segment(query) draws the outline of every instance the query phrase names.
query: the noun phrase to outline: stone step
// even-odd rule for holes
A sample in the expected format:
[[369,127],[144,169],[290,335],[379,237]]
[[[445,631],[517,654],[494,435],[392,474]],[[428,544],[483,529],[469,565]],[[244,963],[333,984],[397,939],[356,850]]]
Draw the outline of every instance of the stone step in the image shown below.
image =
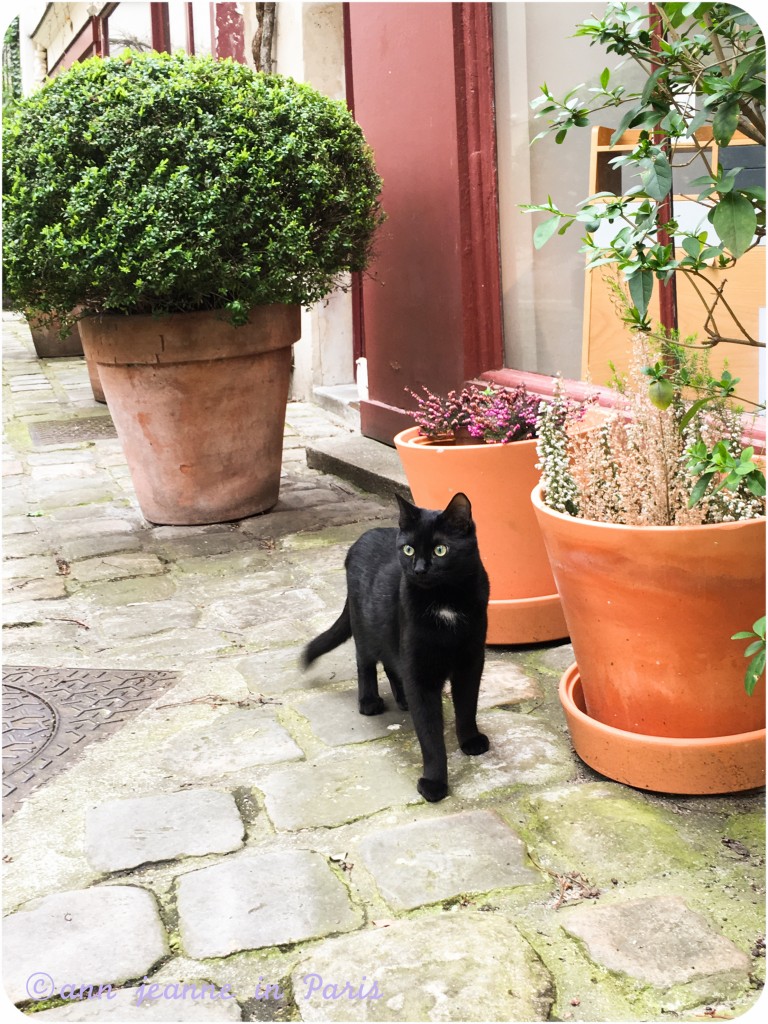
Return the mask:
[[335,475],[352,483],[366,491],[384,497],[393,497],[397,492],[411,501],[407,479],[396,451],[377,441],[360,436],[352,436],[316,440],[308,443],[306,450],[307,466]]

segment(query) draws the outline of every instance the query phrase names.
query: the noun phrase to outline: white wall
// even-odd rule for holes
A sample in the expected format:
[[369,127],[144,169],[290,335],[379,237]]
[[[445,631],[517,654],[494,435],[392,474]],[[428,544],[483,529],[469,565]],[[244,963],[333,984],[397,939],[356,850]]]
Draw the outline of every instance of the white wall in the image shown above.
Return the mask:
[[[346,99],[344,72],[344,39],[341,3],[304,3],[283,1],[278,3],[275,52],[277,72],[311,84],[320,91],[335,99]],[[351,296],[337,291],[309,311],[302,311],[302,338],[294,347],[294,371],[292,389],[295,398],[311,399],[313,387],[352,383],[354,379]]]
[[[590,129],[573,130],[561,146],[550,136],[530,146],[530,140],[547,125],[544,119],[534,120],[530,102],[539,95],[542,82],[559,98],[578,83],[593,84],[606,65],[613,70],[619,60],[583,38],[572,38],[577,23],[602,9],[589,2],[493,3],[500,204],[500,228],[506,365],[518,369],[580,377],[585,257],[578,252],[582,242],[578,224],[547,242],[542,251],[533,249],[532,232],[545,215],[522,213],[518,204],[546,202],[549,194],[562,210],[575,212],[577,203],[589,194]],[[611,127],[618,123],[620,111],[601,122]]]

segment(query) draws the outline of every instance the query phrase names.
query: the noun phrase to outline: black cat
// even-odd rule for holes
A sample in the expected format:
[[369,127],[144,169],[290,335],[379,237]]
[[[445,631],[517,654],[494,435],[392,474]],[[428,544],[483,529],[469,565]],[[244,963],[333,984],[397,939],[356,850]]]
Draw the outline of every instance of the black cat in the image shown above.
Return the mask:
[[427,801],[439,801],[447,795],[447,764],[441,696],[445,682],[450,679],[458,740],[464,754],[479,755],[489,750],[488,738],[477,730],[476,717],[478,694],[483,667],[489,592],[488,578],[480,558],[469,498],[458,492],[442,512],[418,508],[398,496],[400,509],[399,528],[377,528],[366,532],[351,547],[345,560],[348,593],[344,608],[336,623],[309,643],[301,655],[304,667],[353,636],[356,648],[360,714],[375,715],[386,709],[377,686],[377,663],[382,662],[398,706],[410,709],[423,757],[423,775],[417,789]]

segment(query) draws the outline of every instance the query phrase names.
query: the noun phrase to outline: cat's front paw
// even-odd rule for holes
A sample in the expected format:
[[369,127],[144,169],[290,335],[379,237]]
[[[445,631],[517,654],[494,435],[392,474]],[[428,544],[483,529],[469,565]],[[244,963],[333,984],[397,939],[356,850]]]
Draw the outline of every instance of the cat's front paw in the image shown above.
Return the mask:
[[448,787],[446,782],[430,780],[423,777],[419,779],[417,786],[418,791],[428,802],[437,802],[445,798],[448,793]]
[[372,716],[382,714],[386,709],[386,705],[381,697],[377,697],[359,701],[359,710],[362,715]]
[[488,751],[490,745],[488,737],[482,733],[478,733],[477,735],[461,744],[461,750],[467,755],[479,755]]

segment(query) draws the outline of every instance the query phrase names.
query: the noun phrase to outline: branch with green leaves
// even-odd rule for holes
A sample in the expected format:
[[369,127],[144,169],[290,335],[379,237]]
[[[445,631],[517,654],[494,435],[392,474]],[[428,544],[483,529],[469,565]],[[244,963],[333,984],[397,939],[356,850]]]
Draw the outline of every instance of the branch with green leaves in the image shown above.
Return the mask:
[[[588,127],[606,110],[627,107],[611,139],[612,147],[629,129],[639,132],[631,150],[617,154],[610,162],[611,167],[625,169],[633,183],[621,196],[603,190],[585,198],[573,213],[563,211],[552,201],[520,206],[524,212],[548,214],[535,228],[533,239],[536,249],[578,223],[584,231],[583,247],[590,269],[613,263],[626,278],[632,304],[625,317],[632,327],[651,333],[648,310],[656,281],[667,282],[678,272],[688,275],[706,311],[704,347],[726,341],[754,346],[761,344],[739,320],[722,286],[710,272],[729,269],[765,236],[765,187],[744,183],[740,168],[712,167],[711,154],[699,130],[709,125],[711,138],[721,147],[729,146],[737,131],[765,145],[765,41],[753,18],[728,4],[666,3],[659,9],[666,35],[655,47],[649,15],[631,4],[610,2],[603,18],[588,18],[575,32],[640,66],[648,74],[642,91],[630,92],[606,66],[595,87],[576,86],[559,101],[545,83],[531,106],[550,123],[533,141],[554,133],[556,143],[562,144],[572,129]],[[686,231],[668,212],[667,200],[673,192],[674,167],[698,158],[705,173],[690,183],[709,226]],[[722,309],[736,325],[739,335],[726,337],[719,329],[715,312]],[[596,235],[605,224],[613,233],[607,242]]]
[[766,660],[766,616],[764,615],[755,622],[751,631],[738,632],[731,637],[732,641],[746,639],[752,641],[744,652],[744,657],[751,659],[745,673],[745,688],[748,695],[752,696],[761,675],[765,672]]

